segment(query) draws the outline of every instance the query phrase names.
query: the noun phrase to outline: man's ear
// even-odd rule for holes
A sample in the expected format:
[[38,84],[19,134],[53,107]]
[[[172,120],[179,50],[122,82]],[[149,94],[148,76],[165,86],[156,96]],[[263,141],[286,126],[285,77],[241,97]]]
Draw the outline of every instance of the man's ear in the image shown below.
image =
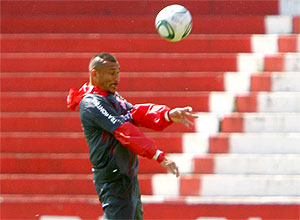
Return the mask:
[[93,76],[96,76],[96,70],[94,68],[91,72],[92,77]]

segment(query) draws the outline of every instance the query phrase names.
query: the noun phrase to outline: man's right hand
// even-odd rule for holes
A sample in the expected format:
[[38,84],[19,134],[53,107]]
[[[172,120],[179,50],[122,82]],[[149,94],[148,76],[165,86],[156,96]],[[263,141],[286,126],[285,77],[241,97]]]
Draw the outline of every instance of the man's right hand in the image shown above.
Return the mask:
[[165,169],[166,167],[168,171],[173,174],[177,176],[175,177],[179,177],[180,175],[179,170],[175,162],[168,157],[166,155],[165,158],[161,163],[161,165],[165,167]]
[[169,117],[171,121],[181,123],[185,125],[185,126],[189,128],[190,127],[193,125],[193,122],[188,119],[198,118],[198,115],[194,113],[192,113],[192,107],[188,106],[187,107],[179,108],[175,108],[170,110],[169,113]]

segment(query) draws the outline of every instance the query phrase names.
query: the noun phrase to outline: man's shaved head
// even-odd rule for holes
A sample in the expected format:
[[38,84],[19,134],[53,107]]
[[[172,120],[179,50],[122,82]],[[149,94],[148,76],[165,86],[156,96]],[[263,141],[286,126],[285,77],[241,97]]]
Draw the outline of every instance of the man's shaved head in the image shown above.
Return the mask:
[[91,60],[89,64],[89,70],[90,72],[94,69],[98,70],[102,65],[108,62],[110,62],[117,63],[117,59],[112,55],[108,53],[100,53],[96,55],[91,59]]
[[90,84],[102,89],[109,93],[114,94],[116,91],[120,80],[119,75],[120,70],[120,66],[116,58],[112,55],[108,53],[100,53],[93,57],[90,62],[89,67]]

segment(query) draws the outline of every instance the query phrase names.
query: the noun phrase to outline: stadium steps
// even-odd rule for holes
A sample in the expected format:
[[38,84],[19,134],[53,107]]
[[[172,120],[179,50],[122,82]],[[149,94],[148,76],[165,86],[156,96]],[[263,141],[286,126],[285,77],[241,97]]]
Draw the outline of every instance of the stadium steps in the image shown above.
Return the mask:
[[[242,77],[237,74],[210,72],[206,73],[200,72],[168,72],[170,73],[162,72],[137,72],[133,73],[123,72],[120,75],[120,83],[117,90],[121,93],[130,91],[134,92],[147,91],[175,92],[182,91],[224,91],[226,77],[237,78]],[[4,92],[66,92],[71,88],[80,88],[83,84],[89,80],[88,73],[57,73],[2,73],[0,78],[1,82],[1,91]],[[168,83],[164,82],[167,80]],[[146,84],[143,82],[147,81]]]
[[[129,0],[116,0],[112,2],[108,0],[94,1],[90,1],[83,4],[79,1],[61,0],[47,3],[34,0],[29,2],[27,1],[18,1],[18,2],[7,0],[2,0],[2,15],[6,16],[11,15],[35,16],[40,15],[40,16],[51,15],[78,15],[76,16],[91,15],[123,16],[134,15],[152,15],[168,5],[177,4],[177,2],[173,0],[158,1],[138,0],[131,1]],[[259,0],[233,1],[232,0],[227,3],[221,1],[217,1],[213,3],[209,0],[204,0],[200,2],[196,1],[186,0],[184,3],[186,7],[190,10],[192,14],[207,15],[278,15],[280,10],[279,0],[268,1],[262,2]]]
[[236,113],[225,115],[222,120],[221,125],[221,130],[224,132],[234,132],[255,133],[299,133],[300,131],[298,124],[300,121],[300,116],[299,112],[293,112],[291,113]]
[[[299,112],[299,92],[246,92],[242,94],[235,94],[231,92],[172,92],[172,96],[168,95],[169,92],[151,92],[121,92],[122,96],[127,97],[127,100],[134,103],[151,102],[155,102],[160,104],[165,103],[171,107],[188,105],[192,105],[195,111],[210,112],[223,114],[233,112],[271,112]],[[69,110],[66,107],[66,92],[27,92],[26,94],[19,92],[10,92],[6,93],[2,93],[1,100],[3,103],[1,107],[2,112],[12,113],[23,112],[32,112],[32,114],[40,112],[65,112]],[[218,106],[217,103],[222,103],[222,106]],[[138,95],[143,95],[143,98],[142,98]],[[52,104],[56,102],[56,106]]]
[[[171,197],[161,196],[154,198],[151,196],[142,196],[144,213],[144,219],[188,219],[203,219],[211,216],[230,219],[230,220],[255,216],[260,216],[265,219],[298,219],[299,204],[297,205],[298,200],[293,197],[265,197],[235,198],[213,197],[208,198],[182,197]],[[56,215],[73,217],[75,219],[98,219],[103,213],[99,205],[98,199],[94,196],[78,196],[74,195],[68,196],[51,196],[37,195],[33,196],[19,195],[2,196],[3,207],[5,207],[1,213],[1,217],[5,219],[15,219],[22,215],[23,219],[39,218],[44,212],[49,217]]]
[[275,52],[300,52],[300,38],[298,34],[273,34],[257,35],[253,34],[235,35],[215,35],[211,34],[195,35],[191,35],[183,41],[172,44],[162,39],[156,34],[150,34],[148,35],[140,34],[65,34],[5,34],[1,36],[1,53],[23,53],[27,52],[31,53],[36,52],[40,53],[45,52],[58,53],[62,52],[75,53],[97,53],[101,51],[136,53],[138,52],[157,53],[249,53],[264,50]]
[[[170,71],[176,72],[187,71],[237,71],[237,61],[236,54],[195,54],[191,57],[190,54],[160,54],[152,53],[148,54],[142,53],[117,53],[118,60],[123,71],[128,72],[147,72]],[[88,53],[61,53],[11,53],[7,54],[2,54],[1,61],[2,59],[2,72],[38,72],[42,69],[45,72],[84,72],[88,70],[86,65],[94,54]],[[212,65],[216,63],[220,63],[220,65]]]
[[[196,174],[183,176],[179,179],[174,178],[164,174],[146,175],[139,174],[140,189],[142,194],[152,196],[200,196],[205,197],[218,196],[229,197],[272,196],[280,196],[295,197],[300,195],[299,189],[300,177],[293,175],[272,175],[273,178],[267,175],[219,175],[201,175]],[[93,182],[93,175],[77,175],[71,174],[65,175],[51,175],[53,174],[43,175],[9,175],[3,174],[1,180],[5,185],[1,187],[2,194],[7,195],[93,195],[97,194]],[[167,185],[169,187],[167,191]]]
[[[77,16],[54,15],[44,16],[40,15],[34,16],[14,16],[9,15],[5,16],[2,16],[2,34],[13,33],[13,34],[26,33],[30,34],[35,33],[59,33],[63,34],[80,33],[104,33],[108,34],[112,33],[133,34],[152,34],[156,33],[155,24],[154,26],[155,15],[114,16],[93,15]],[[243,15],[239,16],[225,15],[221,16],[203,15],[193,15],[193,23],[192,34],[266,34],[270,33],[275,34],[289,34],[293,33],[298,34],[300,33],[300,28],[298,27],[300,16],[262,16],[257,15],[249,16]],[[279,22],[285,24],[279,28],[274,28],[274,25]]]
[[[44,132],[40,133],[36,132],[26,132],[22,133],[16,132],[2,132],[1,135],[1,140],[2,146],[0,150],[1,153],[71,153],[88,153],[88,146],[86,141],[82,132],[78,132],[52,133],[54,132],[48,133]],[[166,133],[162,136],[158,133],[153,133],[147,132],[146,135],[154,140],[156,144],[163,147],[164,150],[171,153],[182,153],[182,141],[184,133],[180,134]],[[208,141],[208,137],[203,137],[203,141]],[[198,139],[202,139],[201,137]]]
[[[1,5],[2,18],[1,39],[1,137],[1,171],[8,169],[7,174],[1,174],[1,219],[46,219],[55,216],[72,216],[76,219],[98,219],[103,214],[92,184],[92,177],[88,160],[88,148],[82,133],[78,113],[66,113],[65,98],[70,87],[79,88],[87,79],[87,65],[92,55],[100,51],[114,52],[122,67],[120,94],[127,98],[129,94],[173,94],[183,94],[180,99],[187,99],[185,95],[202,94],[205,100],[189,101],[188,105],[199,106],[199,117],[191,129],[176,125],[171,126],[166,133],[143,131],[177,161],[184,175],[177,179],[167,173],[155,162],[141,159],[140,182],[144,203],[145,219],[202,219],[214,217],[228,220],[239,219],[299,219],[300,201],[298,165],[299,149],[299,86],[300,18],[298,13],[285,12],[284,1],[275,0],[269,1],[212,1],[185,1],[185,5],[191,10],[194,23],[191,35],[183,41],[174,44],[165,41],[157,35],[154,25],[155,14],[163,7],[177,2],[169,1],[129,1],[125,0],[107,1],[89,1],[83,6],[78,0],[66,1],[21,1],[2,0]],[[60,97],[60,105],[50,103],[50,98]],[[36,99],[38,93],[45,96],[43,101]],[[144,87],[129,84],[132,79]],[[45,175],[36,171],[53,173]],[[158,85],[159,81],[168,83]],[[9,97],[14,99],[8,103]]]
[[239,197],[244,196],[295,196],[299,197],[299,176],[295,175],[288,176],[276,175],[269,176],[269,175],[217,175],[199,175],[183,176],[180,180],[170,175],[161,174],[157,174],[152,177],[151,183],[154,190],[153,194],[170,196],[186,195],[184,196],[190,195],[206,197],[215,196],[233,197],[235,196]]
[[[223,115],[216,113],[203,112],[198,114],[200,117],[194,120],[194,124],[191,128],[187,128],[180,124],[175,124],[165,129],[166,132],[192,132],[215,133],[220,131],[225,132],[265,133],[276,133],[281,132],[286,133],[290,132],[295,133],[300,132],[298,124],[300,119],[300,112],[269,113],[259,113],[255,112],[251,113],[248,112],[244,113],[227,113]],[[78,113],[51,113],[46,112],[42,113],[28,112],[21,112],[19,113],[2,113],[1,116],[2,132],[82,132]]]
[[[165,104],[171,107],[191,105],[194,111],[203,112],[227,113],[230,112],[271,112],[300,112],[300,92],[253,92],[239,95],[235,95],[230,92],[171,92],[152,92],[148,92],[121,92],[120,94],[125,97],[130,103],[152,103]],[[66,107],[66,92],[27,92],[26,94],[19,92],[15,93],[2,93],[1,100],[2,104],[1,108],[2,112],[65,112],[69,111]],[[217,104],[222,102],[222,106]]]
[[[299,145],[300,137],[298,133],[221,133],[214,134],[196,133],[163,133],[165,134],[146,132],[146,136],[153,139],[160,148],[168,153],[181,153],[210,154],[226,153],[233,154],[300,154],[300,150]],[[88,147],[82,132],[64,132],[60,133],[50,132],[1,132],[1,141],[2,145],[0,149],[1,153],[57,153],[88,153]]]
[[[80,118],[78,113],[66,112],[60,112],[62,113],[54,112],[21,112],[17,113],[16,112],[12,113],[3,113],[0,115],[2,130],[2,132],[82,132],[82,128],[80,122]],[[165,129],[165,131],[170,132],[191,132],[195,131],[194,126],[187,128],[183,125],[179,124],[175,124]]]
[[238,112],[259,112],[263,113],[282,112],[300,112],[300,93],[296,92],[261,92],[257,93],[251,93],[244,95],[238,95],[236,102],[237,103],[236,110]]
[[[120,75],[120,83],[118,87],[120,93],[126,92],[143,91],[171,92],[176,91],[183,91],[187,92],[196,91],[223,91],[237,93],[261,91],[272,92],[300,92],[300,76],[299,72],[255,72],[251,73],[223,72],[137,72],[128,73],[123,71]],[[57,72],[53,73],[29,72],[27,73],[1,73],[0,79],[1,89],[2,92],[67,92],[71,88],[80,88],[83,83],[88,81],[88,73],[61,73]],[[145,80],[147,80],[147,84],[144,84]],[[166,79],[168,83],[165,83]]]
[[[187,153],[182,153],[178,154],[169,154],[169,156],[175,160],[180,168],[182,174],[223,174],[250,175],[254,174],[267,175],[300,175],[299,162],[299,154],[285,154],[283,158],[281,154],[265,154],[261,155],[257,154],[216,154],[206,155]],[[14,154],[2,153],[1,158],[1,170],[2,174],[91,174],[91,165],[86,154],[72,154]],[[159,164],[145,158],[140,158],[140,165],[139,174],[166,173],[166,170]]]
[[251,91],[261,91],[280,92],[299,92],[300,90],[299,83],[299,72],[268,72],[270,73],[256,74],[252,74],[251,81]]
[[[172,94],[169,92],[152,92],[125,92],[119,93],[132,103],[150,103],[165,104],[171,107],[192,105],[195,112],[196,111],[201,111],[206,112],[211,110],[219,112],[226,111],[233,111],[233,96],[229,93],[189,92],[172,92]],[[69,111],[66,106],[66,98],[67,94],[66,92],[62,93],[50,92],[33,92],[31,93],[27,92],[26,94],[22,93],[2,93],[1,99],[2,103],[2,112],[67,112]],[[227,104],[218,108],[214,106],[216,99],[223,99],[221,98],[228,100]]]
[[[260,53],[238,54],[234,53],[216,54],[194,53],[192,56],[188,53],[115,53],[124,72],[185,72],[222,72],[226,71],[237,72],[252,72],[275,71],[282,72],[280,71],[294,72],[300,69],[298,62],[300,55],[299,53],[281,53],[266,55]],[[13,53],[3,53],[1,57],[3,72],[40,72],[41,68],[45,72],[83,72],[87,71],[86,64],[94,54],[86,53]]]

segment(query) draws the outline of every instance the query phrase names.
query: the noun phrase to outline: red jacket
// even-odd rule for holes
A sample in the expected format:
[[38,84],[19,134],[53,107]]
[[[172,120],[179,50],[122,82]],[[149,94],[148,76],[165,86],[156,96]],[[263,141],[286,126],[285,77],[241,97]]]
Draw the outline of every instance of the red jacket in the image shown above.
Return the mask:
[[[148,104],[140,104],[138,105],[134,105],[129,114],[130,115],[124,115],[129,119],[122,122],[113,132],[114,137],[124,146],[128,148],[133,152],[144,157],[152,159],[155,155],[158,162],[162,162],[164,159],[164,153],[162,152],[159,154],[158,148],[154,143],[152,139],[146,137],[137,127],[145,127],[154,130],[160,131],[164,129],[169,126],[173,122],[168,122],[165,118],[165,114],[168,114],[170,108],[164,105]],[[79,90],[75,89],[71,89],[67,98],[67,105],[70,110],[75,110],[76,106],[78,106],[83,97],[88,94],[97,94],[106,97],[110,94],[105,91],[87,83],[86,82]],[[119,99],[120,104],[123,104],[121,99]]]
[[[156,153],[158,149],[150,138],[145,137],[145,136],[136,126],[144,127],[159,131],[164,129],[169,126],[173,122],[167,122],[164,115],[169,113],[170,108],[164,105],[146,104],[142,104],[140,105],[135,105],[131,111],[132,119],[133,124],[129,122],[124,123],[114,131],[114,136],[120,141],[123,146],[127,147],[136,154],[152,159]],[[160,164],[164,159],[164,153],[161,153],[157,159]]]

